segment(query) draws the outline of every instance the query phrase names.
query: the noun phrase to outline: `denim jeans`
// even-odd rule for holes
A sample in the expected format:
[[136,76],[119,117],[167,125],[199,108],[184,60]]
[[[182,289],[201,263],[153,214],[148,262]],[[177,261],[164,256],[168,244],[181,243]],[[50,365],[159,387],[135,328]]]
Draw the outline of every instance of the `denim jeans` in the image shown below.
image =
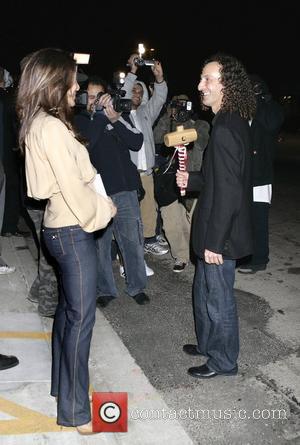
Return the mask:
[[133,296],[141,292],[145,289],[147,280],[144,259],[144,242],[141,218],[139,204],[136,191],[123,191],[110,196],[117,208],[117,214],[106,228],[100,232],[96,239],[97,243],[98,263],[98,281],[97,296],[117,296],[117,290],[113,273],[111,257],[111,246],[113,234],[115,238],[121,253],[124,265],[126,277],[126,292],[129,296]]
[[59,302],[57,307],[53,326],[52,339],[52,371],[51,396],[58,396],[57,421],[58,425],[73,426],[83,425],[91,420],[90,406],[88,393],[89,387],[89,377],[88,364],[91,338],[95,320],[96,300],[97,261],[95,241],[92,233],[85,232],[78,226],[69,226],[55,229],[43,227],[42,231],[45,243],[50,253],[57,261],[60,280],[59,285],[60,289]]
[[198,349],[208,357],[207,365],[210,369],[220,373],[232,371],[237,365],[237,360],[239,352],[239,335],[238,318],[233,286],[235,277],[235,260],[224,260],[223,265],[208,264],[198,258],[197,263],[194,281],[194,309],[196,332],[198,343]]

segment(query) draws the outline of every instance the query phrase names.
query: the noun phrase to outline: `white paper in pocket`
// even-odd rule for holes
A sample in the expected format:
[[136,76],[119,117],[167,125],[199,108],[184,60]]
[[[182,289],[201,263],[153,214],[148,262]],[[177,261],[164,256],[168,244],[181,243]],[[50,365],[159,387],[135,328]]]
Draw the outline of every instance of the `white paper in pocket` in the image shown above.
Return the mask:
[[99,194],[105,197],[107,197],[107,195],[102,179],[100,173],[96,174],[93,184],[95,191]]

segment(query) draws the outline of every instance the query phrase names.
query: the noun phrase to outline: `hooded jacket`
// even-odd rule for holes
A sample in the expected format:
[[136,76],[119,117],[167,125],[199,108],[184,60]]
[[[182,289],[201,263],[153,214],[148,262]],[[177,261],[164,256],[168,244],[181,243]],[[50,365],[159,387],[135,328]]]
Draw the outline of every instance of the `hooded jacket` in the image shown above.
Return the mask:
[[[146,159],[147,171],[149,171],[155,166],[155,146],[152,127],[160,112],[167,98],[168,90],[166,82],[158,83],[154,83],[154,92],[151,98],[149,99],[147,88],[143,82],[137,81],[137,76],[132,73],[127,73],[123,87],[126,92],[126,98],[132,98],[132,89],[136,83],[140,84],[143,88],[143,96],[142,101],[136,112],[136,117],[144,137],[144,142]],[[130,151],[131,159],[136,166],[138,157],[137,152]]]
[[75,122],[77,127],[80,132],[89,142],[88,147],[91,161],[94,166],[101,175],[107,194],[112,195],[119,192],[136,190],[140,190],[140,177],[134,164],[131,160],[129,154],[129,148],[137,151],[141,148],[143,140],[143,136],[132,124],[129,118],[125,113],[114,123],[110,123],[109,119],[100,111],[96,113],[93,120],[90,119],[90,114],[85,110],[75,117]]

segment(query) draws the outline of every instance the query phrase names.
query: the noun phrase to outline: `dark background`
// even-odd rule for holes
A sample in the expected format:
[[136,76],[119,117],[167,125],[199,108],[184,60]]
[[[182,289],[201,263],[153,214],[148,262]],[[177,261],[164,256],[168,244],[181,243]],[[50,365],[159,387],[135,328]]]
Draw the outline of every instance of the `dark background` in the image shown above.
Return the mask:
[[[240,2],[233,5],[214,1],[185,4],[178,8],[162,2],[127,3],[109,3],[105,5],[99,1],[88,1],[78,7],[74,3],[61,0],[48,2],[8,1],[1,9],[0,44],[0,64],[17,76],[20,60],[31,51],[49,46],[59,47],[70,51],[91,53],[91,64],[82,68],[87,74],[98,73],[110,83],[114,71],[125,70],[128,56],[137,49],[138,43],[144,43],[147,48],[155,48],[155,57],[161,60],[170,89],[170,96],[174,94],[186,93],[197,103],[197,89],[202,63],[206,57],[218,51],[228,52],[242,60],[248,72],[258,74],[265,79],[274,95],[291,94],[300,94],[298,62],[299,54],[299,31],[300,19],[296,3],[285,2],[278,5],[267,6],[260,2]],[[139,75],[145,80],[151,80],[151,68],[140,68]]]

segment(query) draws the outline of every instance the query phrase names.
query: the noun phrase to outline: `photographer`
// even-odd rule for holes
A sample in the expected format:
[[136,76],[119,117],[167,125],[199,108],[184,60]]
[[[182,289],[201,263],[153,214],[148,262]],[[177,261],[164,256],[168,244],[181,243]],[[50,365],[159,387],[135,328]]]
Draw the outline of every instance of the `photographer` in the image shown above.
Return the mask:
[[[128,113],[118,113],[114,108],[110,94],[97,95],[105,91],[105,85],[94,77],[87,84],[88,100],[87,109],[82,111],[77,115],[75,120],[78,130],[89,142],[88,149],[92,163],[101,175],[106,192],[110,196],[117,208],[117,215],[105,229],[99,233],[97,238],[98,256],[98,296],[97,303],[100,307],[104,307],[117,296],[117,290],[113,273],[111,257],[111,245],[113,234],[121,253],[125,269],[126,279],[126,293],[134,299],[136,303],[142,305],[149,302],[149,298],[144,292],[146,285],[146,276],[143,245],[143,232],[137,191],[141,188],[139,175],[135,166],[130,158],[129,150],[139,151],[143,142],[143,135],[135,128],[130,120]],[[96,108],[96,98],[98,103]]]
[[141,212],[143,224],[145,240],[144,248],[146,253],[150,253],[154,255],[162,255],[168,253],[168,248],[159,244],[156,238],[157,205],[154,196],[153,173],[153,168],[155,164],[155,147],[152,127],[158,116],[167,98],[168,88],[163,76],[163,72],[162,65],[157,61],[152,61],[151,67],[155,80],[153,93],[150,99],[148,99],[148,92],[144,83],[137,80],[137,73],[138,69],[141,65],[138,54],[134,53],[128,58],[128,64],[130,71],[125,78],[124,89],[126,92],[126,97],[130,97],[132,101],[132,107],[131,116],[136,126],[142,133],[144,137],[144,142],[139,152],[130,152],[131,158],[139,171],[145,194],[144,198],[141,202]]
[[[209,124],[203,120],[194,120],[192,105],[187,96],[183,94],[173,97],[169,104],[165,113],[159,120],[154,129],[154,135],[155,143],[161,145],[160,152],[160,157],[164,161],[160,167],[155,170],[154,178],[155,190],[155,196],[160,208],[161,215],[163,220],[163,227],[165,234],[170,246],[172,256],[174,260],[173,272],[179,273],[183,271],[188,263],[190,258],[189,245],[192,212],[195,204],[195,198],[190,192],[183,199],[180,195],[175,176],[178,167],[177,156],[171,161],[175,150],[164,145],[164,135],[175,130],[178,125],[182,125],[186,129],[194,128],[197,132],[198,137],[196,141],[187,146],[188,161],[187,162],[187,170],[200,171],[202,163],[203,153],[208,142],[209,136]],[[172,162],[167,172],[165,172],[170,162]]]

